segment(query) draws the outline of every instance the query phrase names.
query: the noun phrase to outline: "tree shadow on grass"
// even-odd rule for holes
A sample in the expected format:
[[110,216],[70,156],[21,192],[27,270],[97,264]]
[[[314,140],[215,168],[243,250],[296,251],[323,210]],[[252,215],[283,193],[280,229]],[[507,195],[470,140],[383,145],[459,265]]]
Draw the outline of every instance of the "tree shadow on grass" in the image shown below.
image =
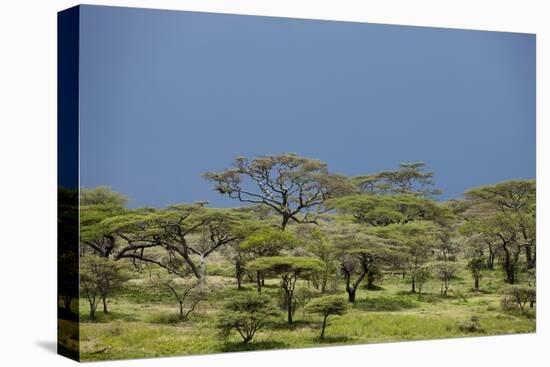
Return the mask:
[[380,296],[378,297],[368,297],[365,299],[357,300],[354,305],[354,308],[366,311],[396,311],[418,307],[418,303],[412,300],[407,297],[391,296]]
[[221,351],[224,352],[230,352],[251,351],[258,350],[281,349],[289,346],[285,343],[276,341],[253,341],[248,343],[236,342],[227,342],[222,346]]
[[326,336],[321,341],[320,337],[315,337],[314,341],[321,344],[337,344],[346,343],[352,340],[350,337],[346,336]]
[[398,296],[408,300],[412,302],[437,303],[446,300],[451,299],[447,296],[443,296],[439,293],[426,293],[424,292],[420,294],[418,293],[413,293],[409,291],[402,291],[397,293]]
[[106,323],[117,320],[125,321],[129,322],[136,321],[140,321],[135,315],[128,313],[116,312],[110,311],[107,315],[102,312],[96,312],[96,320],[89,320],[88,312],[81,315],[80,322],[83,323]]
[[288,324],[286,321],[284,322],[273,321],[273,322],[266,323],[266,328],[274,330],[293,330],[311,326],[312,324],[314,325],[318,324],[316,322],[312,322],[304,320],[294,320],[292,324]]

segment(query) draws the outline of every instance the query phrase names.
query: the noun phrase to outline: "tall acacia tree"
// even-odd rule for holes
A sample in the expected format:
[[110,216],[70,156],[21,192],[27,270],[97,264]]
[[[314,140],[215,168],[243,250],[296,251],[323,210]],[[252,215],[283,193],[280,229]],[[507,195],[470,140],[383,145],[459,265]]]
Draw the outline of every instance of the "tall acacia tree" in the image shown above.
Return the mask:
[[354,190],[352,186],[344,176],[333,174],[328,171],[326,163],[319,160],[302,157],[295,154],[288,153],[286,154],[262,156],[250,160],[243,157],[236,158],[233,167],[221,172],[209,172],[204,174],[205,178],[215,183],[215,190],[234,199],[247,203],[261,204],[271,208],[281,216],[281,229],[284,230],[290,220],[300,223],[315,223],[323,210],[322,204],[331,197],[348,194]]

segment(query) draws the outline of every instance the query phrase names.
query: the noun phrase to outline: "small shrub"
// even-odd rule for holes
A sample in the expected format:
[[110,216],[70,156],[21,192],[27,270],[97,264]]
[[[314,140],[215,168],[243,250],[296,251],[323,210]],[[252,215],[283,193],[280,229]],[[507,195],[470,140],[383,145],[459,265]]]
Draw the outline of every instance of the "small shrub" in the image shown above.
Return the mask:
[[501,307],[505,310],[511,310],[519,308],[524,315],[526,312],[526,305],[529,303],[531,306],[536,300],[536,290],[532,288],[514,285],[506,287],[503,292],[504,296],[501,301]]
[[111,324],[108,329],[108,331],[109,335],[114,336],[119,336],[123,334],[125,330],[123,323],[119,320],[117,320]]
[[458,325],[458,329],[463,332],[472,333],[477,333],[482,332],[484,331],[480,324],[479,316],[473,315],[470,319],[459,323]]

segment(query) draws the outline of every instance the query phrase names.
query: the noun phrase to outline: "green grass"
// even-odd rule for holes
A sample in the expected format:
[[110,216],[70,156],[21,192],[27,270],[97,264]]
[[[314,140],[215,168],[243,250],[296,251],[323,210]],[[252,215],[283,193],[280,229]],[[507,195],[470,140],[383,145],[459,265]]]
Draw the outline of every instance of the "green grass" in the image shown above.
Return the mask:
[[[168,294],[145,287],[143,282],[138,279],[133,281],[109,303],[110,314],[104,315],[100,306],[97,312],[98,320],[93,322],[87,320],[88,313],[86,300],[80,299],[81,320],[80,337],[81,357],[84,361],[131,358],[216,353],[222,352],[305,347],[346,344],[371,343],[535,332],[534,310],[530,310],[527,316],[515,311],[503,311],[500,306],[501,295],[497,292],[503,285],[502,274],[497,270],[485,273],[481,283],[482,293],[471,290],[472,282],[468,272],[462,270],[451,283],[448,297],[440,296],[440,283],[434,279],[424,286],[424,295],[410,294],[408,279],[389,275],[385,277],[377,290],[358,289],[356,304],[345,316],[330,316],[325,340],[319,341],[321,319],[317,316],[305,314],[300,308],[296,311],[294,324],[290,327],[286,324],[283,316],[276,322],[259,331],[251,343],[243,344],[238,336],[233,334],[227,339],[222,339],[215,328],[216,315],[223,300],[236,291],[233,279],[220,276],[210,277],[208,281],[217,285],[207,301],[203,302],[186,322],[177,322],[177,305]],[[278,280],[269,278],[263,291],[274,297],[279,297]],[[246,283],[245,288],[249,290],[255,289],[254,283]],[[336,293],[346,297],[342,287]],[[477,327],[469,327],[474,319]],[[299,287],[305,287],[307,283],[301,282]]]

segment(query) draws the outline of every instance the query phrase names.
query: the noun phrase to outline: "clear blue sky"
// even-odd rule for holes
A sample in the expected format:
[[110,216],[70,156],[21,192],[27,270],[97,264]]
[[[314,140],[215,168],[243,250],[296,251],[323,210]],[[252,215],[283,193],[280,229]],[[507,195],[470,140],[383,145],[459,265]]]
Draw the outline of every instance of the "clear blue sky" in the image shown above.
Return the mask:
[[200,173],[227,168],[238,155],[250,156],[288,152],[325,160],[333,172],[355,175],[396,168],[399,162],[425,161],[435,173],[436,185],[444,190],[443,199],[457,197],[469,187],[510,179],[535,177],[535,35],[525,34],[262,17],[104,7],[83,6],[81,10],[80,121],[81,186],[107,185],[130,196],[130,206],[162,206],[172,203],[206,200],[213,206],[229,206],[238,204],[213,191]]

